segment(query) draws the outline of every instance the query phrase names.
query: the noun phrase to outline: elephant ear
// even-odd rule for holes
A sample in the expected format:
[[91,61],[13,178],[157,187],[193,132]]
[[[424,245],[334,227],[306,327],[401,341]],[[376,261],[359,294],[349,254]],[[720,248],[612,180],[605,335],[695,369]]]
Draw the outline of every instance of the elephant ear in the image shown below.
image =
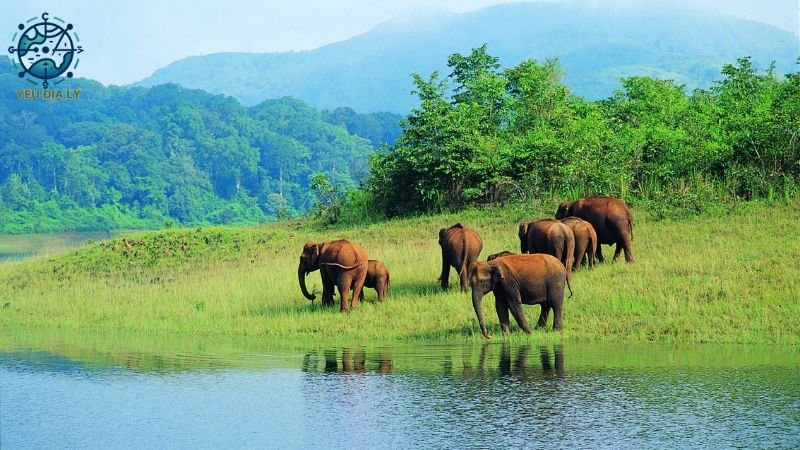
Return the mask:
[[491,273],[492,279],[492,284],[495,285],[501,282],[501,280],[505,279],[506,274],[505,273],[505,269],[501,264],[492,265]]
[[519,231],[518,236],[519,234],[520,239],[524,239],[527,233],[527,229],[529,224],[526,222],[522,222],[519,226]]
[[303,252],[302,257],[307,258],[310,263],[316,262],[319,257],[320,253],[320,245],[316,243],[309,242],[305,244]]
[[556,218],[559,219],[563,219],[563,218],[571,216],[571,211],[570,211],[573,204],[573,202],[562,202],[559,207],[556,214]]
[[448,229],[442,228],[441,228],[439,232],[439,239],[438,241],[439,245],[442,245],[445,234],[447,230]]

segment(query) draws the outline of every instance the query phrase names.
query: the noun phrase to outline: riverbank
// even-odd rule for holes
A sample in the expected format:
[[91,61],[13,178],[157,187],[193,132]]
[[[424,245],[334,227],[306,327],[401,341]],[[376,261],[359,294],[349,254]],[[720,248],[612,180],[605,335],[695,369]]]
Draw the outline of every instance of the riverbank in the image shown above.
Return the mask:
[[[495,208],[450,215],[427,216],[366,226],[320,230],[305,222],[288,222],[252,227],[224,227],[128,233],[53,257],[0,264],[0,325],[6,330],[44,328],[105,332],[163,333],[210,336],[223,335],[318,341],[356,345],[395,341],[428,342],[482,340],[468,294],[453,290],[442,293],[437,282],[441,255],[436,241],[438,229],[459,221],[477,230],[485,240],[482,257],[504,249],[517,250],[517,222],[552,215],[553,204],[514,208]],[[600,264],[594,271],[582,270],[573,276],[574,297],[566,301],[563,333],[537,331],[528,337],[513,324],[510,340],[542,342],[569,341],[783,344],[800,344],[800,228],[800,211],[795,207],[752,203],[739,205],[735,211],[715,217],[693,217],[677,220],[658,220],[637,209],[633,242],[637,263]],[[366,299],[355,312],[343,317],[336,308],[324,308],[303,298],[297,285],[296,263],[304,242],[346,237],[363,245],[371,258],[383,260],[392,272],[388,301],[379,303],[373,290],[366,291]],[[491,298],[483,304],[491,335],[502,338]],[[318,272],[307,276],[309,288],[321,289]],[[529,320],[535,321],[540,307],[524,307]]]

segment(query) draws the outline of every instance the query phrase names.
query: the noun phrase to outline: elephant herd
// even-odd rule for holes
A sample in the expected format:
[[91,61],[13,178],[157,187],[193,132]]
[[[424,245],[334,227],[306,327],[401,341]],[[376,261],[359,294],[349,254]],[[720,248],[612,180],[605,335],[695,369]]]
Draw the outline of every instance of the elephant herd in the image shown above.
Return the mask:
[[[595,258],[604,263],[601,244],[616,245],[614,261],[624,252],[626,261],[632,262],[633,215],[627,205],[619,199],[605,196],[593,196],[560,204],[554,219],[546,218],[519,224],[520,255],[505,251],[489,255],[486,261],[477,261],[484,246],[479,234],[459,223],[439,231],[439,243],[442,253],[442,268],[439,280],[443,289],[448,289],[451,266],[458,274],[461,290],[465,292],[471,287],[473,305],[483,336],[489,338],[481,306],[483,295],[493,292],[497,314],[503,333],[509,333],[509,310],[521,329],[530,334],[531,330],[522,309],[522,304],[542,304],[536,327],[544,327],[552,309],[554,330],[561,330],[565,287],[571,290],[572,271],[579,269],[584,261],[593,269]],[[320,270],[323,285],[322,304],[332,307],[334,290],[338,288],[341,299],[341,313],[356,307],[364,287],[374,288],[382,302],[386,297],[389,286],[389,271],[381,261],[369,260],[364,248],[345,239],[318,243],[306,243],[300,258],[298,276],[302,294],[311,301],[317,297],[306,290],[305,277],[310,272]]]

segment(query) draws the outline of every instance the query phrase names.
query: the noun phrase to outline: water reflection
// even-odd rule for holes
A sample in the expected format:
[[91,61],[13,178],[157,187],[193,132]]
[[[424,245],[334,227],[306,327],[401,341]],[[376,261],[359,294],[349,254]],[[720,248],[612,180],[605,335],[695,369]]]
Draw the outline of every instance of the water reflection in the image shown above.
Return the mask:
[[259,340],[221,342],[192,339],[169,341],[59,339],[37,348],[32,337],[22,347],[3,343],[0,336],[1,448],[100,447],[172,447],[375,448],[574,447],[655,448],[698,447],[796,447],[800,437],[800,355],[794,348],[703,346],[684,347],[495,342],[440,345],[350,346],[280,346]]
[[374,372],[382,374],[389,374],[392,370],[392,360],[388,349],[370,352],[362,348],[355,349],[347,348],[340,349],[336,348],[330,348],[323,351],[322,358],[316,352],[306,353],[303,358],[301,369],[304,372],[311,372],[321,370],[327,373],[359,373]]

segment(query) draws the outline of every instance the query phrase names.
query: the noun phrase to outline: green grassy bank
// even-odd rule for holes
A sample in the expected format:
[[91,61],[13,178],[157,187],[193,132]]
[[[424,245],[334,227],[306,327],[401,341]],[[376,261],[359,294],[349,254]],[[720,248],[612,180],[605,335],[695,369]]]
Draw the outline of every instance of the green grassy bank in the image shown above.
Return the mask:
[[[290,222],[254,227],[225,227],[133,233],[89,244],[78,250],[48,258],[0,264],[0,327],[11,332],[37,328],[155,334],[262,336],[269,339],[309,340],[348,344],[400,341],[420,342],[482,340],[468,294],[453,290],[442,293],[436,281],[441,266],[437,230],[458,221],[479,231],[485,241],[482,256],[504,249],[517,250],[517,222],[552,215],[554,204],[469,211],[455,215],[427,216],[359,227],[318,229],[307,223]],[[538,331],[529,337],[512,325],[511,340],[544,342],[567,341],[769,343],[800,344],[800,212],[796,206],[749,203],[718,217],[693,217],[677,220],[656,220],[645,211],[635,210],[634,251],[638,262],[599,265],[594,271],[581,270],[573,278],[574,297],[566,301],[564,333]],[[344,237],[364,245],[371,258],[383,260],[392,272],[392,282],[387,302],[379,303],[371,289],[358,309],[345,317],[335,308],[324,308],[303,298],[297,285],[296,266],[303,243]],[[491,334],[502,339],[491,296],[483,302]],[[308,288],[321,289],[318,272],[308,276]],[[540,307],[525,307],[529,320],[535,321]]]

